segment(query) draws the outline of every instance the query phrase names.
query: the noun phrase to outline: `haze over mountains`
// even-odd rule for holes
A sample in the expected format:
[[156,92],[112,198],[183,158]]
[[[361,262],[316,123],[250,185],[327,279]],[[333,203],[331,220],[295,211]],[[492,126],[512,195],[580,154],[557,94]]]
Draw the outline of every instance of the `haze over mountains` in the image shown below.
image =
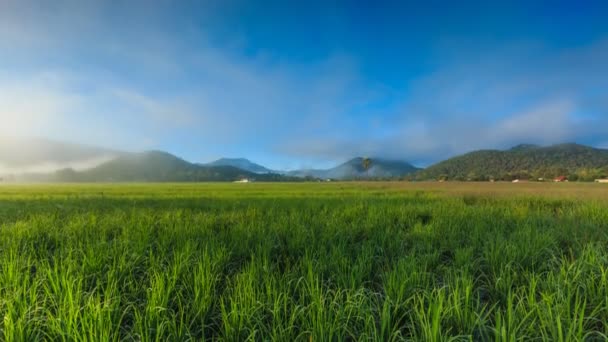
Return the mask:
[[[362,158],[356,158],[330,169],[285,171],[273,170],[243,158],[223,158],[207,163],[192,163],[163,151],[152,151],[133,153],[39,139],[28,140],[24,139],[4,139],[0,157],[0,176],[7,181],[93,182],[162,181],[232,181],[245,178],[261,181],[292,181],[306,178],[335,179],[341,180],[375,178],[398,178],[419,170],[406,162],[372,158],[368,170],[363,167]],[[28,146],[26,153],[20,155],[20,146]]]
[[370,158],[370,163],[369,168],[365,169],[362,156],[350,160],[333,168],[327,169],[319,169],[299,170],[287,172],[288,175],[300,177],[308,177],[326,179],[348,179],[371,178],[394,178],[414,173],[420,169],[406,162],[400,161],[390,160],[379,158]]
[[97,182],[188,182],[211,181],[232,181],[244,178],[266,181],[288,180],[279,175],[270,173],[258,174],[231,166],[207,166],[194,164],[163,151],[146,151],[148,152],[126,154],[87,170],[76,172],[69,169],[60,171],[53,174],[56,181]]
[[37,139],[30,140],[2,138],[0,146],[0,175],[3,181],[62,182],[132,182],[233,181],[246,178],[261,181],[294,181],[312,179],[354,180],[362,179],[459,180],[470,180],[474,181],[549,178],[564,174],[574,180],[591,180],[608,176],[608,150],[573,144],[563,144],[544,147],[535,145],[522,144],[507,150],[481,150],[454,157],[421,170],[407,162],[371,157],[367,166],[362,157],[353,158],[330,169],[309,169],[286,171],[274,170],[242,158],[223,158],[207,163],[193,163],[162,151],[152,151],[133,153],[88,146]]
[[18,138],[0,137],[0,174],[21,173],[35,173],[50,172],[65,168],[71,168],[75,170],[82,170],[90,168],[125,154],[125,152],[92,146],[64,142],[60,142],[37,138]]

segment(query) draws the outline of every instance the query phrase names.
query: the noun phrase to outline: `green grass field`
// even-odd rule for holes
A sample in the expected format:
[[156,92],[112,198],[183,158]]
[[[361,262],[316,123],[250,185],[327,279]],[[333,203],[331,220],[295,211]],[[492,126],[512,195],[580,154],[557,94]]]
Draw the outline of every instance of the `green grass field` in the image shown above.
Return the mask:
[[423,183],[377,183],[90,185],[56,185],[0,186],[0,341],[84,341],[275,340],[280,341],[411,340],[429,341],[452,340],[548,340],[552,341],[607,340],[608,328],[608,186],[597,184]]

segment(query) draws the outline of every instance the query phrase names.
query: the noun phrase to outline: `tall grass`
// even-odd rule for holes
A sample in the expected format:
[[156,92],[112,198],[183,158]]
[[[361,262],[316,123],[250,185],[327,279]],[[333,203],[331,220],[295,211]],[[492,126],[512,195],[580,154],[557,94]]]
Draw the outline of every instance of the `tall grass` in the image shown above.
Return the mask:
[[491,340],[500,341],[541,340],[561,341],[608,339],[608,202],[596,197],[573,199],[550,195],[491,197],[487,194],[446,194],[362,184],[257,185],[241,190],[236,185],[174,186],[155,185],[45,187],[0,188],[0,341],[56,340],[60,341],[275,340],[279,341],[400,340],[449,341]]

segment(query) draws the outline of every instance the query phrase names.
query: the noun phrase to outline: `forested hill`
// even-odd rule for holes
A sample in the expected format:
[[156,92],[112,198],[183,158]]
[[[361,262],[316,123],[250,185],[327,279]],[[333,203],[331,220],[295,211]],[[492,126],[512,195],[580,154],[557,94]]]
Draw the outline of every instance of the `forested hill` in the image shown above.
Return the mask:
[[52,173],[20,175],[17,181],[42,182],[190,182],[213,181],[233,181],[245,178],[261,181],[293,181],[299,179],[276,174],[257,174],[231,166],[204,166],[191,163],[165,152],[159,151],[148,151],[150,152],[134,153],[124,155],[90,169],[79,171],[71,169],[64,169]]
[[440,162],[416,173],[414,178],[418,180],[444,179],[449,180],[489,180],[536,179],[540,178],[549,179],[559,176],[568,176],[570,180],[581,180],[588,181],[608,175],[608,150],[594,148],[577,144],[562,144],[544,147],[533,145],[519,145],[509,150],[504,151],[496,150],[482,150],[469,153]]

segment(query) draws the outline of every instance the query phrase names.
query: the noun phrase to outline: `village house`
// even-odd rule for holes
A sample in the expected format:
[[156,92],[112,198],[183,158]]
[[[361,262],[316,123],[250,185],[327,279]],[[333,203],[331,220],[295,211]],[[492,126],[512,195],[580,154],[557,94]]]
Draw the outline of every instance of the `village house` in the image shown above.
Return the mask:
[[568,182],[568,178],[565,176],[559,176],[554,179],[554,182]]
[[608,179],[596,179],[595,182],[600,183],[608,183]]

